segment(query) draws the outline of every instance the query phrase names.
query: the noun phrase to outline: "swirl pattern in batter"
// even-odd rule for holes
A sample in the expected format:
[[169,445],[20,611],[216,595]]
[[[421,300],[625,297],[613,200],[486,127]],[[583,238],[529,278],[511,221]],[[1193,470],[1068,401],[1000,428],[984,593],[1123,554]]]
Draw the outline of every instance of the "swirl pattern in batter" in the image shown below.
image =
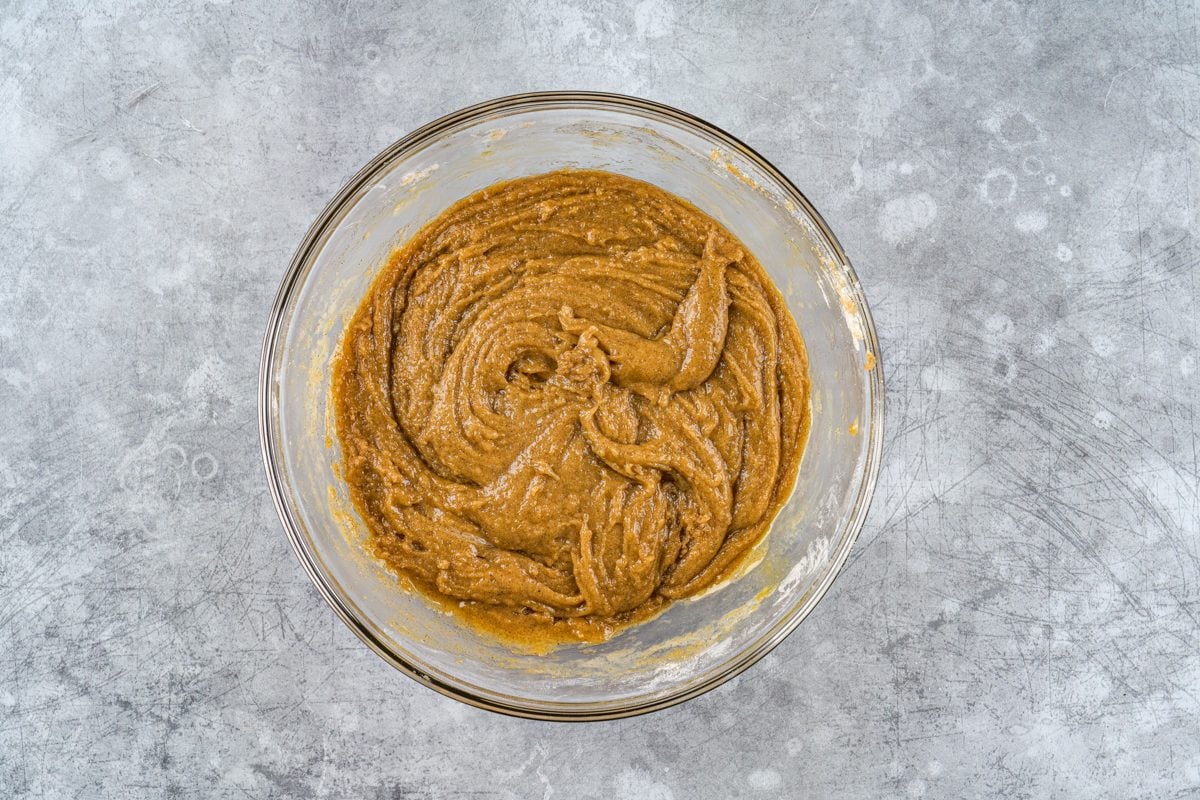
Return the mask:
[[562,171],[497,184],[462,200],[437,217],[392,255],[348,325],[335,366],[333,392],[344,473],[356,508],[368,527],[374,554],[419,587],[515,638],[599,640],[721,580],[764,534],[794,484],[811,414],[804,344],[781,297],[755,258],[720,224],[690,204],[650,184],[602,171]]

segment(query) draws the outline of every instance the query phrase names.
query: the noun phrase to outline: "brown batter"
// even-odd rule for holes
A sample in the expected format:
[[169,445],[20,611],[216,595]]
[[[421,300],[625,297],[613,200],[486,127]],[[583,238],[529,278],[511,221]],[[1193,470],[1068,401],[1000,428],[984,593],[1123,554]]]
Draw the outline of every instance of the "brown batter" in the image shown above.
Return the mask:
[[333,381],[338,431],[352,500],[370,530],[373,552],[399,574],[502,635],[538,640],[601,639],[721,580],[762,536],[793,486],[809,422],[809,392],[804,345],[782,299],[755,258],[720,224],[683,200],[647,183],[600,171],[563,171],[496,184],[453,205],[392,255],[345,331]]

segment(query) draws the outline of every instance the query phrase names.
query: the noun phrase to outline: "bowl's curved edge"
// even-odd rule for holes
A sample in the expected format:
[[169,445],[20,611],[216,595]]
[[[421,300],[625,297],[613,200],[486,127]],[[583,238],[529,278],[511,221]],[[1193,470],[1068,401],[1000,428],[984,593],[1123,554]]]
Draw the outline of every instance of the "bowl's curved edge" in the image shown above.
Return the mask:
[[[709,691],[739,675],[774,649],[809,615],[839,575],[866,521],[881,465],[885,409],[883,361],[871,312],[857,275],[836,236],[808,198],[775,166],[738,138],[699,117],[658,102],[614,93],[579,91],[550,91],[518,94],[493,99],[452,112],[422,126],[385,148],[345,183],[310,226],[292,258],[273,303],[260,356],[258,404],[258,423],[261,453],[275,508],[296,556],[323,599],[364,644],[392,666],[419,683],[439,693],[478,708],[517,717],[551,721],[598,721],[638,716],[685,702]],[[793,196],[827,240],[846,274],[849,290],[864,321],[864,340],[876,361],[868,371],[871,400],[865,467],[854,505],[853,517],[825,575],[783,620],[740,655],[738,662],[723,670],[703,677],[679,690],[639,702],[621,701],[620,705],[528,703],[498,695],[478,696],[450,679],[437,676],[387,647],[356,617],[334,591],[302,539],[299,526],[288,503],[275,456],[276,439],[270,417],[274,389],[271,378],[285,319],[284,314],[294,288],[304,275],[309,258],[339,214],[348,210],[346,202],[400,152],[462,122],[484,118],[490,113],[524,107],[549,106],[590,101],[598,106],[654,113],[693,125],[715,137],[754,163]]]

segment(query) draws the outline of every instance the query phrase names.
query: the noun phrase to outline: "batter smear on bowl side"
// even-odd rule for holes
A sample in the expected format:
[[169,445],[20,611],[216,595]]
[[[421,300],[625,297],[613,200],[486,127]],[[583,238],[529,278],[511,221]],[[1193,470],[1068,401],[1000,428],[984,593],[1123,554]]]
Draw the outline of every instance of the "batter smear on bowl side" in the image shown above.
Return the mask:
[[415,586],[501,637],[530,641],[600,640],[726,578],[765,532],[792,489],[808,430],[810,403],[805,347],[782,298],[756,259],[721,225],[689,203],[650,184],[603,171],[561,171],[496,184],[454,204],[392,254],[346,329],[335,365],[333,392],[344,473],[354,505],[369,529],[372,553]]

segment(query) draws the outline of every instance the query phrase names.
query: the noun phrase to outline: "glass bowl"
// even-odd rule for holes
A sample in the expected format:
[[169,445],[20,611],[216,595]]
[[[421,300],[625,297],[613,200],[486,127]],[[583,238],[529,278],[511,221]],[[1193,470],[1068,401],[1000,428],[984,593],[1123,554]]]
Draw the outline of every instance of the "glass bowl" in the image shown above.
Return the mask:
[[[311,227],[291,261],[271,312],[260,365],[259,425],[267,476],[282,523],[305,570],[336,613],[376,653],[412,678],[448,696],[490,710],[533,718],[591,720],[629,716],[673,705],[721,684],[762,658],[802,621],[831,585],[863,524],[878,473],[883,421],[883,380],[875,331],[858,279],[826,222],[788,179],[754,151],[725,132],[684,112],[648,101],[610,94],[553,92],[519,95],[482,103],[431,122],[385,149],[342,188]],[[686,199],[724,224],[756,255],[782,292],[806,342],[812,383],[812,426],[795,488],[768,535],[747,559],[741,576],[699,597],[677,602],[660,616],[600,644],[563,646],[543,654],[521,651],[465,626],[424,598],[401,589],[396,578],[363,550],[364,526],[349,502],[338,464],[340,455],[329,403],[330,363],[344,328],[389,252],[455,201],[497,181],[568,167],[604,169],[648,181]]]

